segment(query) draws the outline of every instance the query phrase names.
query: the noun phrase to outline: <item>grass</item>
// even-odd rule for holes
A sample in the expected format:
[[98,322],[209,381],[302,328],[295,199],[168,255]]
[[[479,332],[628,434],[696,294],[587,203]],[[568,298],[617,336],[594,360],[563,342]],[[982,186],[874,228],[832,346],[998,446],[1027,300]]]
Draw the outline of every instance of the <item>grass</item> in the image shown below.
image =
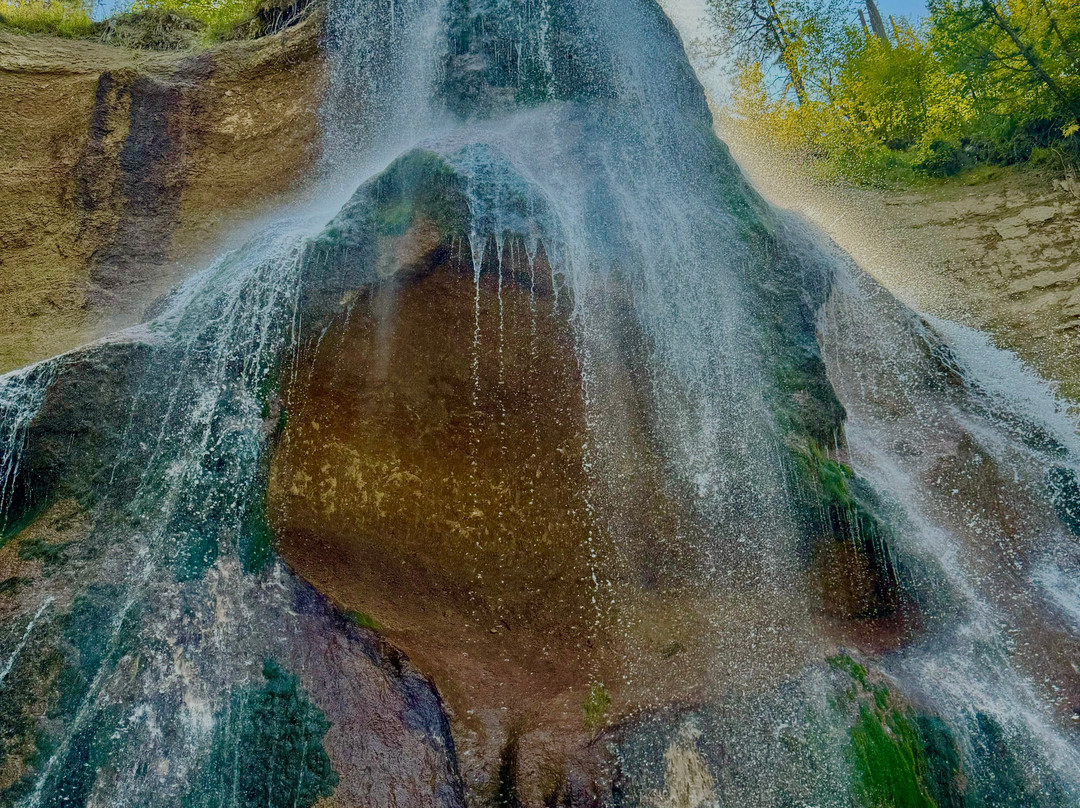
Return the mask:
[[65,38],[77,38],[90,36],[93,31],[93,24],[87,7],[77,3],[53,1],[47,4],[39,0],[0,0],[0,29],[22,33],[49,34]]
[[135,0],[127,10],[96,24],[91,18],[89,6],[75,0],[0,0],[0,29],[25,34],[44,34],[67,38],[95,38],[107,43],[121,46],[159,50],[175,50],[208,45],[227,39],[236,38],[241,25],[255,18],[258,0]]

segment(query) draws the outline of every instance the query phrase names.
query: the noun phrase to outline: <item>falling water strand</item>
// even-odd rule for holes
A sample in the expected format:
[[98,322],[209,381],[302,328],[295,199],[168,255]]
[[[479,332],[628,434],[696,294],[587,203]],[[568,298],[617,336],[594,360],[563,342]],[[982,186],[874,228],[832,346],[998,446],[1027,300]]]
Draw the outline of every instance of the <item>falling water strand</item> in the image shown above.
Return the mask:
[[33,631],[42,615],[45,611],[54,601],[53,596],[47,596],[40,605],[26,626],[18,644],[16,646],[4,667],[0,672],[0,688],[2,688],[15,663],[25,647]]
[[44,363],[0,377],[0,538],[5,535],[13,517],[19,518],[12,513],[20,471],[25,452],[29,426],[40,408],[54,374],[53,363]]

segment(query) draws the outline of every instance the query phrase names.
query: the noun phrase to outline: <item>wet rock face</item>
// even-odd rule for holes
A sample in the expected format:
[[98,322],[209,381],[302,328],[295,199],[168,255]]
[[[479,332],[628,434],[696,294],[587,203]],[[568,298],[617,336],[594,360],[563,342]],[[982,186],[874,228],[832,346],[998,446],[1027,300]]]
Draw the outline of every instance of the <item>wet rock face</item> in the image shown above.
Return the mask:
[[103,482],[117,472],[116,463],[128,430],[143,425],[134,423],[133,392],[154,351],[147,343],[122,341],[88,348],[42,367],[37,374],[49,383],[35,414],[25,429],[25,448],[18,460],[18,475],[10,481],[5,527],[23,524],[58,498],[71,498],[86,503],[104,491]]
[[[150,434],[168,415],[150,393],[158,379],[153,369],[178,363],[175,346],[117,339],[50,362],[45,391],[30,421],[15,484],[16,502],[5,502],[5,517],[29,511],[0,541],[0,608],[12,653],[0,679],[0,713],[6,721],[0,773],[0,801],[6,805],[35,794],[42,805],[90,804],[102,793],[123,804],[217,806],[223,794],[234,794],[233,806],[310,806],[321,796],[323,804],[460,808],[464,804],[452,738],[441,699],[433,686],[404,656],[369,629],[358,626],[280,565],[264,559],[258,569],[218,544],[210,564],[175,565],[176,548],[201,545],[198,511],[181,515],[161,474],[141,475],[164,458],[183,463]],[[129,782],[121,774],[135,765],[152,773]]]
[[[555,738],[521,742],[526,788],[538,790],[564,760],[566,745],[586,738],[581,711],[592,668],[609,664],[610,638],[599,626],[591,577],[602,572],[603,560],[590,557],[588,516],[580,454],[584,423],[566,304],[556,305],[542,259],[535,262],[536,285],[521,254],[512,264],[508,250],[501,280],[496,266],[487,266],[474,287],[471,266],[450,262],[403,280],[353,292],[349,312],[300,353],[296,378],[282,395],[289,421],[273,461],[269,509],[281,552],[291,566],[345,609],[363,613],[432,675],[453,709],[466,780],[482,793],[492,784],[508,724],[520,723],[520,733],[556,730]],[[605,550],[598,534],[592,551]]]
[[[604,415],[620,428],[601,454],[591,454],[572,296],[553,273],[541,244],[534,254],[518,236],[488,242],[478,263],[453,214],[464,182],[414,154],[361,191],[308,250],[302,311],[310,329],[291,368],[282,375],[283,432],[271,464],[268,512],[279,550],[290,567],[363,624],[376,625],[432,678],[449,705],[465,786],[479,800],[512,793],[523,804],[585,804],[609,794],[612,762],[594,735],[613,715],[717,697],[722,692],[794,673],[808,658],[815,606],[800,593],[781,599],[760,591],[749,554],[705,532],[661,457],[645,366],[649,343],[631,317],[626,290],[614,282],[597,308],[611,328],[608,360],[590,383],[604,386],[619,409]],[[865,564],[854,572],[856,607],[837,616],[838,625],[871,617],[892,604],[886,583],[874,589],[876,569]],[[745,635],[761,636],[764,652],[754,665],[740,664],[736,647]],[[702,778],[709,772],[691,758],[675,756],[676,777]],[[809,356],[799,371],[806,377],[819,370]],[[716,587],[698,586],[702,574],[715,575]],[[796,413],[813,409],[809,398],[792,406]],[[714,620],[730,629],[718,640]],[[773,622],[786,626],[783,634],[769,633]]]
[[[581,377],[570,318],[573,300],[552,274],[542,248],[532,256],[517,237],[487,245],[477,274],[467,242],[427,243],[417,235],[439,230],[425,215],[402,219],[396,236],[356,223],[381,222],[398,204],[390,194],[377,209],[358,208],[329,229],[349,250],[312,249],[321,268],[337,280],[372,278],[362,270],[391,255],[398,270],[356,288],[335,284],[340,312],[331,317],[330,296],[309,295],[307,311],[324,313],[303,345],[281,394],[287,424],[272,463],[268,510],[280,553],[292,568],[360,621],[377,625],[431,676],[451,707],[462,772],[470,792],[483,799],[510,788],[530,805],[565,787],[567,772],[605,718],[611,697],[650,699],[659,679],[686,694],[708,682],[711,656],[699,633],[705,607],[685,585],[694,555],[674,529],[675,501],[649,448],[648,425],[640,412],[628,413],[625,463],[636,465],[640,488],[617,497],[592,496],[583,455],[586,429]],[[609,526],[627,518],[628,497],[638,508],[626,547],[613,546]],[[633,350],[626,348],[627,365],[610,370],[625,388],[634,389]],[[636,681],[621,686],[628,656]],[[317,291],[326,276],[313,272],[307,288]]]
[[298,187],[317,157],[319,145],[317,114],[323,78],[318,46],[320,20],[311,19],[260,41],[227,43],[193,57],[182,52],[157,53],[47,37],[0,35],[0,115],[20,123],[0,133],[0,291],[11,304],[0,317],[0,372],[81,345],[113,328],[138,322],[147,306],[206,256],[237,223],[285,197]]
[[88,135],[81,158],[75,167],[75,203],[83,223],[84,237],[103,245],[91,256],[89,307],[96,309],[118,308],[118,300],[131,295],[131,288],[146,284],[146,268],[166,262],[170,234],[176,226],[185,171],[184,162],[176,158],[183,150],[181,118],[191,115],[190,103],[178,86],[129,71],[107,71],[99,78]]

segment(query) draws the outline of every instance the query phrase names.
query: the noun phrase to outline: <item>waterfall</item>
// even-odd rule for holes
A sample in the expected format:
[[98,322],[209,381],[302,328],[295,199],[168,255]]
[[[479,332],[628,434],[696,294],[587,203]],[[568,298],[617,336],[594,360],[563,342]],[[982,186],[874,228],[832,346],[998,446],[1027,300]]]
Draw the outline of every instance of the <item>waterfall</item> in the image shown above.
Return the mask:
[[[328,0],[325,45],[329,65],[318,203],[289,212],[159,300],[145,324],[0,379],[0,527],[35,575],[11,578],[0,689],[12,773],[4,804],[149,806],[362,805],[920,806],[1071,805],[1080,797],[1080,745],[1076,740],[1080,502],[1080,440],[1056,393],[979,335],[911,313],[812,230],[761,201],[715,135],[706,102],[674,29],[654,0]],[[403,534],[380,535],[379,555],[324,555],[326,574],[355,563],[389,609],[450,614],[474,646],[429,650],[451,640],[404,628],[400,638],[441,664],[420,671],[355,615],[351,618],[284,563],[274,542],[289,497],[318,499],[325,515],[346,504],[337,485],[369,486],[360,443],[309,457],[298,435],[323,431],[330,416],[303,396],[320,389],[366,442],[364,408],[384,394],[411,419],[407,440],[430,441],[445,462],[432,477],[394,466],[395,494],[363,489],[364,519],[416,501]],[[450,435],[428,429],[393,382],[410,289],[433,277],[448,301],[463,287],[462,328],[448,310],[424,324],[433,352],[460,332],[467,379],[436,367]],[[419,579],[422,552],[463,538],[459,566],[415,603],[385,582]],[[536,705],[496,705],[505,661],[536,677]],[[496,644],[525,622],[539,651],[522,662]],[[551,665],[574,682],[546,695],[543,653],[557,644],[572,650]],[[424,486],[461,507],[425,523]],[[348,345],[371,318],[371,373]],[[577,541],[564,560],[541,549],[559,529]],[[274,467],[308,462],[275,490]],[[558,600],[561,574],[574,577],[571,604]],[[313,480],[337,462],[348,474]]]

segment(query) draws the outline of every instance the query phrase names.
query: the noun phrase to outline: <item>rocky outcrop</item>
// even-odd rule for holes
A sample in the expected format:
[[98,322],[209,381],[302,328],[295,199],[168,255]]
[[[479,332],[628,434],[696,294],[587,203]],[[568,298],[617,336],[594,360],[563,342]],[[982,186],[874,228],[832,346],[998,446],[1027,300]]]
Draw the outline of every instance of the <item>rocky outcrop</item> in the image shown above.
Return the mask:
[[1061,391],[1074,400],[1080,400],[1080,240],[1080,182],[1029,169],[1003,168],[988,170],[965,181],[960,178],[901,191],[819,186],[759,145],[739,138],[737,131],[723,131],[745,171],[773,203],[800,212],[822,229],[884,286],[916,309],[990,332],[1000,346],[1015,351],[1045,377],[1061,383]]
[[320,19],[312,18],[259,40],[225,43],[203,52],[158,53],[48,37],[0,34],[0,117],[11,124],[0,129],[0,294],[7,305],[0,317],[0,372],[70,349],[117,327],[140,321],[147,304],[196,267],[245,221],[297,192],[319,154],[318,113],[323,83],[322,59],[318,49]]
[[[1061,531],[1041,497],[1043,458],[1022,462],[1028,494],[1018,498],[953,413],[981,418],[976,388],[927,326],[762,203],[709,132],[703,97],[654,3],[613,0],[607,10],[628,17],[590,40],[591,15],[555,10],[557,70],[537,42],[514,39],[525,6],[476,0],[450,10],[450,48],[439,90],[450,111],[518,116],[427,141],[361,187],[318,237],[278,223],[161,303],[152,322],[5,379],[0,405],[28,418],[6,443],[18,506],[0,556],[12,688],[0,688],[0,713],[6,720],[0,802],[41,804],[345,806],[626,806],[692,808],[737,805],[959,804],[968,786],[1022,805],[1057,782],[1001,741],[1003,729],[956,691],[992,678],[918,676],[918,664],[952,669],[950,623],[953,589],[897,492],[934,502],[934,529],[973,543],[986,574],[1016,567],[999,614],[1045,626],[1044,605],[1004,606],[1031,586],[1022,555]],[[72,164],[75,235],[86,241],[84,310],[121,321],[147,288],[166,280],[182,244],[213,240],[214,186],[251,188],[242,147],[196,171],[186,162],[228,132],[272,134],[202,108],[200,92],[227,110],[225,51],[94,72],[94,96]],[[870,424],[891,469],[913,469],[920,484],[900,489],[843,434]],[[1055,622],[1024,655],[1061,671],[1076,653]],[[628,94],[602,70],[607,56],[630,79],[673,65]],[[652,111],[664,127],[640,123],[643,98],[679,101]],[[958,751],[985,747],[987,762],[962,770]],[[514,148],[535,123],[543,137],[536,152]]]
[[[781,600],[761,588],[750,548],[718,539],[695,513],[693,494],[678,484],[663,458],[650,389],[647,339],[630,312],[627,289],[613,279],[595,313],[610,331],[608,351],[586,377],[572,315],[575,300],[550,264],[543,245],[512,233],[480,243],[465,236],[472,179],[432,153],[413,151],[362,188],[308,249],[300,311],[308,330],[280,387],[283,430],[272,459],[267,510],[278,550],[288,565],[360,622],[377,627],[431,676],[449,706],[465,787],[479,799],[512,792],[525,805],[551,804],[552,796],[578,806],[612,790],[607,728],[619,729],[628,717],[652,716],[651,728],[677,729],[680,713],[670,706],[706,703],[801,673],[838,640],[877,635],[877,645],[896,643],[908,607],[883,548],[891,539],[850,470],[811,448],[831,435],[844,411],[826,385],[804,294],[769,293],[782,315],[768,322],[785,370],[774,405],[806,460],[793,471],[814,493],[804,501],[807,563],[796,575],[811,585]],[[607,390],[614,429],[594,441],[583,386]],[[751,666],[735,664],[736,649],[717,645],[717,624],[734,636],[759,636],[762,653]],[[675,751],[675,779],[707,775],[689,751]]]

